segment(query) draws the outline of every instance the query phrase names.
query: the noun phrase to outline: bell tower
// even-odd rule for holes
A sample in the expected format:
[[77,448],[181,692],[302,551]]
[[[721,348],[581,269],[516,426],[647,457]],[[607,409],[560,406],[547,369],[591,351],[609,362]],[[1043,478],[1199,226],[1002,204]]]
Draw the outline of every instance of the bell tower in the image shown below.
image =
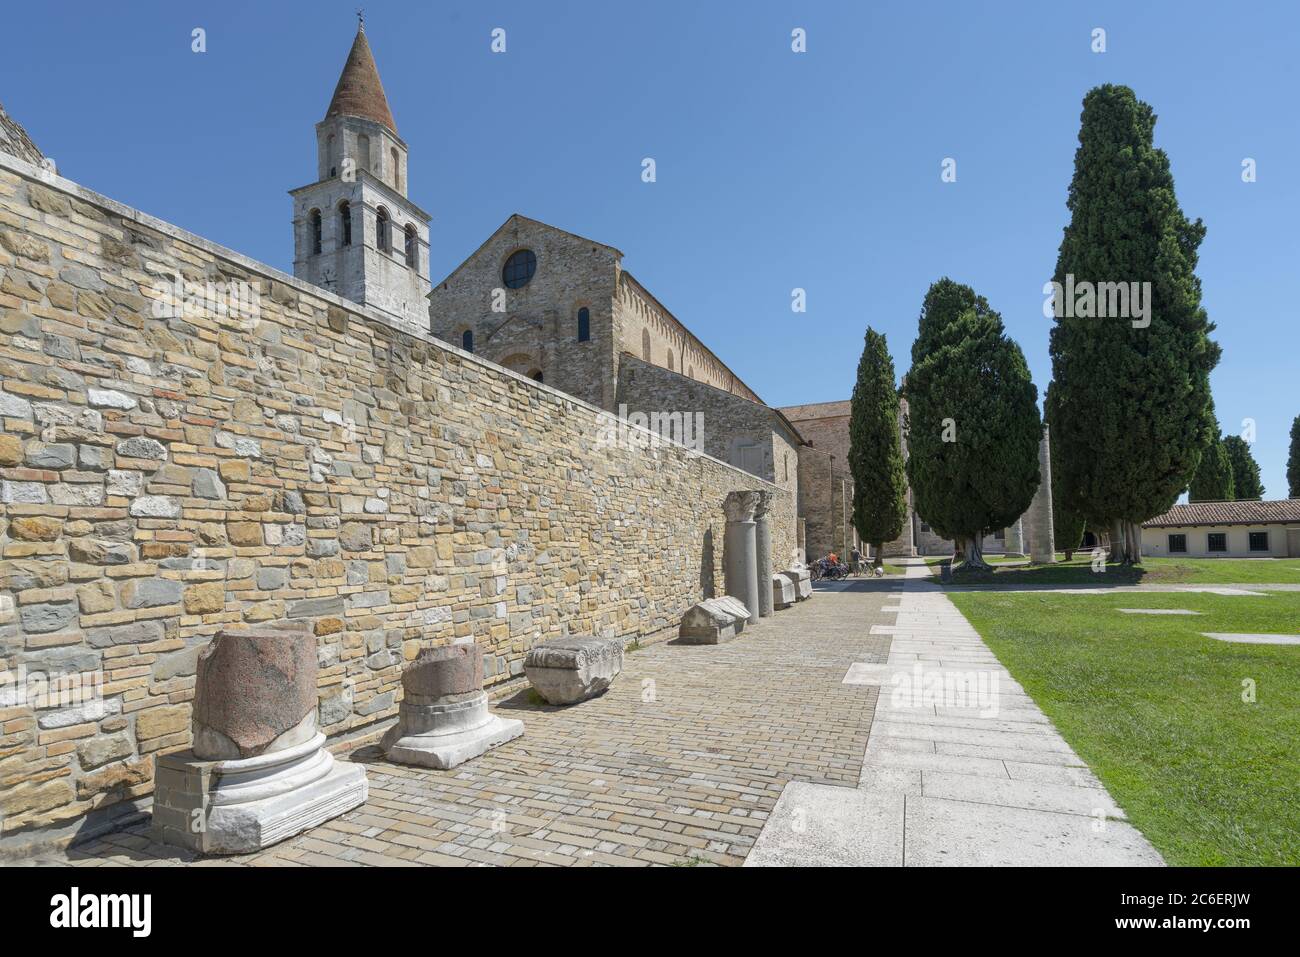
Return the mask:
[[291,191],[295,248],[294,275],[353,301],[387,313],[397,325],[427,332],[429,280],[429,214],[409,200],[407,172],[408,148],[398,133],[361,20],[324,119],[316,124],[318,181]]

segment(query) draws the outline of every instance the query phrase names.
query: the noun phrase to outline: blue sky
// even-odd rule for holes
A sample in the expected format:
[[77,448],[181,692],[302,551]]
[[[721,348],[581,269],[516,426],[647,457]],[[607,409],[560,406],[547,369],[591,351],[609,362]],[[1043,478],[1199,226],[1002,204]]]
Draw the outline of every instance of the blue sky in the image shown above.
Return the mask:
[[[1268,497],[1284,497],[1288,429],[1300,406],[1297,299],[1285,289],[1300,260],[1300,183],[1291,168],[1300,146],[1295,95],[1300,89],[1300,5],[1284,2],[1003,3],[537,2],[365,2],[368,33],[401,135],[409,143],[411,198],[432,212],[432,274],[441,279],[516,210],[618,247],[628,268],[773,406],[848,397],[867,324],[886,332],[901,376],[928,283],[946,273],[985,294],[1024,349],[1041,393],[1050,376],[1042,287],[1055,265],[1084,92],[1101,82],[1127,83],[1157,111],[1156,143],[1170,154],[1182,208],[1208,225],[1199,272],[1225,358],[1212,378],[1220,420],[1229,432],[1251,417]],[[67,177],[287,271],[292,269],[289,189],[314,180],[314,123],[322,117],[355,31],[354,3],[108,3],[14,4],[5,9],[0,99]],[[207,30],[207,53],[191,53],[190,31]],[[506,29],[507,53],[490,52],[490,31]],[[1258,182],[1240,181],[1244,157],[1258,161]],[[939,180],[944,157],[957,160],[957,183]],[[794,27],[807,30],[807,53],[789,49]],[[807,313],[791,313],[794,287],[807,290]],[[640,180],[644,157],[656,159],[657,183]],[[1106,29],[1107,52],[1090,51],[1095,27]]]

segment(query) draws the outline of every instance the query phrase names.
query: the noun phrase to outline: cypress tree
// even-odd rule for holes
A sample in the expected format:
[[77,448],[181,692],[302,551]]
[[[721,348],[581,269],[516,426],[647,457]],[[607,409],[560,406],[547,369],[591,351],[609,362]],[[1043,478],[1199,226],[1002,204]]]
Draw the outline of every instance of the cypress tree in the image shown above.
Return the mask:
[[1188,490],[1189,502],[1217,501],[1227,501],[1235,499],[1233,469],[1225,444],[1216,434],[1207,447],[1203,450],[1201,458]]
[[1011,525],[1028,507],[1039,482],[1038,449],[1042,428],[1037,406],[1037,393],[1020,347],[1006,336],[1001,318],[973,289],[944,278],[932,285],[925,298],[912,351],[913,365],[903,386],[908,405],[909,455],[906,466],[918,515],[940,534],[953,540],[964,557],[962,569],[989,569],[982,557],[982,537],[988,532]]
[[861,538],[872,546],[876,565],[882,565],[882,546],[900,535],[906,520],[906,478],[899,434],[899,397],[895,384],[895,372],[884,335],[868,327],[851,402],[849,466],[854,483],[853,522]]
[[[1086,528],[1084,517],[1065,506],[1062,485],[1063,481],[1062,472],[1064,467],[1061,463],[1053,441],[1050,446],[1054,540],[1057,547],[1065,553],[1066,561],[1070,561],[1081,542]],[[1055,408],[1053,383],[1049,383],[1044,403],[1045,416],[1053,436],[1057,427],[1056,420],[1058,413]]]
[[1290,434],[1290,445],[1287,469],[1288,489],[1288,497],[1293,498],[1300,498],[1300,414],[1293,421]]
[[[1197,251],[1206,231],[1200,221],[1190,222],[1177,203],[1167,155],[1152,145],[1156,115],[1125,86],[1103,85],[1086,94],[1068,204],[1071,216],[1060,246],[1054,281],[1062,294],[1051,303],[1055,321],[1049,344],[1060,419],[1051,441],[1060,455],[1064,504],[1097,527],[1116,526],[1122,533],[1117,551],[1125,562],[1140,562],[1140,523],[1167,510],[1188,485],[1213,432],[1209,374],[1218,361],[1220,349],[1209,337],[1214,328],[1201,305],[1200,283],[1195,274]],[[1129,291],[1126,311],[1116,283]],[[1082,289],[1073,300],[1064,292]]]
[[1261,500],[1264,493],[1259,467],[1253,456],[1245,439],[1237,435],[1223,437],[1223,442],[1232,470],[1234,498],[1238,500]]

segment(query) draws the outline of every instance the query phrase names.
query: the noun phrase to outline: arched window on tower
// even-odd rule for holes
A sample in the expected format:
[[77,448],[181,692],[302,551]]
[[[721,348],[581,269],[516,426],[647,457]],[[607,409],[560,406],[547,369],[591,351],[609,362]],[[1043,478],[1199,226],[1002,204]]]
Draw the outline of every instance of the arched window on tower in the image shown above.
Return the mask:
[[380,206],[376,211],[376,245],[379,250],[386,253],[391,252],[391,227],[389,214],[385,207]]
[[642,336],[642,341],[643,359],[647,362],[651,361],[651,343],[649,329],[643,329]]
[[418,264],[418,236],[416,228],[414,224],[408,224],[405,228],[405,249],[404,247],[406,265],[411,268],[417,268]]
[[327,139],[327,151],[326,162],[329,168],[331,177],[335,176],[337,167],[336,162],[336,153],[335,149],[336,143],[336,139],[334,134],[330,134]]
[[370,139],[366,134],[362,134],[357,137],[357,165],[359,169],[366,170],[370,170]]
[[309,222],[311,253],[314,255],[320,254],[322,250],[322,221],[319,209],[312,209],[309,214]]
[[391,174],[394,187],[398,192],[403,192],[399,153],[395,146],[390,149],[390,160],[392,169]]
[[578,310],[578,325],[577,338],[579,342],[585,342],[590,340],[590,319],[588,307],[583,307]]
[[462,334],[462,349],[467,352],[473,353],[474,349],[473,334],[473,330],[465,330]]
[[346,199],[340,203],[338,208],[340,225],[341,246],[349,246],[352,244],[352,221],[350,208],[350,204]]

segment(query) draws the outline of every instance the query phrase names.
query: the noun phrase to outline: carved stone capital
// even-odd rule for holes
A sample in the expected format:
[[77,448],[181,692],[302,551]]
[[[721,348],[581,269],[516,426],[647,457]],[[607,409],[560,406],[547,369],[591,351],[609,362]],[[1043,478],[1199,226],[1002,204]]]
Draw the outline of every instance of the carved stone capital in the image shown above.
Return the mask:
[[754,512],[758,505],[758,497],[760,493],[752,491],[736,491],[728,494],[723,505],[726,518],[729,523],[736,522],[748,522],[754,520]]

